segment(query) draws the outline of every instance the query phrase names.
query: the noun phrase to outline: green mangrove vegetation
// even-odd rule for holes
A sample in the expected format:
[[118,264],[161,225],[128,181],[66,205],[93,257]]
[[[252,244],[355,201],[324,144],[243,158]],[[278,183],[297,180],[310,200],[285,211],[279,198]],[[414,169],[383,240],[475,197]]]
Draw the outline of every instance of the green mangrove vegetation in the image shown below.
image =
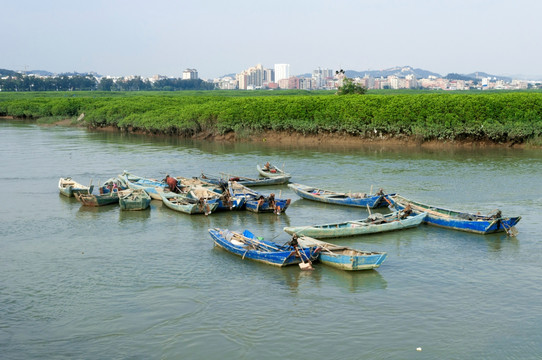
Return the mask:
[[225,134],[231,132],[256,132],[269,130],[313,134],[340,133],[367,138],[380,137],[413,137],[419,140],[462,140],[522,143],[527,142],[539,145],[542,138],[542,92],[439,93],[423,92],[403,92],[385,95],[369,92],[364,95],[351,95],[337,96],[334,92],[282,91],[194,91],[172,92],[92,92],[66,92],[0,93],[0,116],[55,119],[66,118],[78,119],[83,124],[90,127],[114,126],[128,131],[139,130],[151,133],[160,133],[190,136],[200,133]]

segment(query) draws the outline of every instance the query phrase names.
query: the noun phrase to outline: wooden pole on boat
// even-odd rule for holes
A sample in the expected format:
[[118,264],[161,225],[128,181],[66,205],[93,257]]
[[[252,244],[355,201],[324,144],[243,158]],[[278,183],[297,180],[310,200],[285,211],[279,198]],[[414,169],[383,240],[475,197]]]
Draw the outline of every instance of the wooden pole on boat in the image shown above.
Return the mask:
[[371,211],[369,206],[367,203],[366,207],[367,205],[367,209],[369,213],[369,216],[373,215],[371,213]]
[[312,266],[312,262],[307,257],[307,262],[304,261],[303,256],[304,252],[303,251],[299,251],[299,248],[296,246],[294,246],[294,248],[299,256],[300,256],[301,262],[299,265],[299,266],[301,270],[314,270],[314,268]]

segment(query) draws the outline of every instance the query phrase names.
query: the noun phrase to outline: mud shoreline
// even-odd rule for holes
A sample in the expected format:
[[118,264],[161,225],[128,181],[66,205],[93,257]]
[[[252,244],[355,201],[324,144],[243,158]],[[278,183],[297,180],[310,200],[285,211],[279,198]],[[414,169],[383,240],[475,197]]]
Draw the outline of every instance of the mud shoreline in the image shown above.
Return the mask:
[[[370,138],[337,133],[305,134],[295,132],[277,131],[262,131],[239,135],[233,132],[222,135],[209,132],[203,132],[190,136],[163,134],[157,134],[146,131],[130,129],[120,129],[114,126],[100,127],[89,127],[85,124],[74,124],[72,119],[65,119],[51,124],[38,124],[42,126],[67,126],[87,128],[93,131],[114,132],[124,132],[161,137],[175,137],[229,143],[242,142],[263,143],[268,145],[312,147],[324,146],[329,147],[354,148],[370,146],[397,148],[405,147],[410,148],[447,149],[470,148],[474,149],[483,148],[515,148],[520,149],[528,147],[537,148],[540,147],[519,143],[500,143],[484,140],[480,141],[466,140],[432,140],[428,141],[414,137],[403,136],[399,137],[381,136]],[[0,116],[0,119],[11,120],[20,120],[29,121],[26,119],[18,119],[11,116]]]

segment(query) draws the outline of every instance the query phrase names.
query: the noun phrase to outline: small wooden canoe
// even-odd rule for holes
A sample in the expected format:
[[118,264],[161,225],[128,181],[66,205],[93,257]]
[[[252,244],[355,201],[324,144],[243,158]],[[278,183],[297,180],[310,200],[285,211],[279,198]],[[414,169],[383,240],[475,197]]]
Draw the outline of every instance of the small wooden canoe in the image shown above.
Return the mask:
[[119,192],[119,203],[121,210],[145,210],[150,206],[151,198],[144,190],[140,189],[127,189]]
[[164,192],[159,194],[160,195],[165,206],[171,209],[176,211],[181,212],[188,214],[203,214],[208,215],[215,211],[218,205],[218,200],[204,201],[206,200],[200,201],[190,198],[185,194],[178,194],[170,192]]
[[97,195],[80,193],[82,194],[75,194],[76,199],[81,202],[83,206],[91,206],[95,207],[119,203],[118,191],[114,191],[106,194]]
[[58,185],[59,192],[63,195],[69,197],[74,197],[74,194],[84,193],[88,194],[92,193],[93,186],[86,186],[78,183],[74,181],[69,177],[65,178],[60,178]]
[[289,182],[291,176],[279,176],[271,178],[266,177],[252,178],[229,174],[221,173],[221,176],[214,175],[210,174],[203,174],[198,178],[203,181],[217,185],[224,182],[235,181],[243,185],[248,186],[259,186],[276,185],[285,184]]
[[495,211],[492,215],[484,215],[445,209],[446,208],[437,207],[410,200],[399,195],[393,195],[389,198],[397,210],[402,210],[408,206],[412,209],[413,213],[422,213],[426,211],[427,215],[423,222],[428,224],[445,228],[475,233],[482,234],[486,234],[500,232],[505,232],[510,235],[515,235],[516,229],[514,227],[520,220],[522,216],[512,217],[503,217],[500,210]]
[[415,227],[421,224],[425,218],[426,213],[411,215],[404,215],[399,212],[384,215],[377,213],[371,215],[365,219],[318,225],[314,225],[293,227],[285,227],[284,231],[290,234],[294,234],[307,236],[318,239],[327,238],[333,238],[364,235],[393,231]]
[[[316,259],[318,255],[317,251],[317,247],[298,248],[300,254],[290,245],[282,245],[271,241],[267,241],[260,237],[256,237],[250,231],[246,230],[242,233],[237,232],[225,229],[216,228],[208,230],[216,245],[230,252],[243,258],[261,262],[272,265],[281,267],[289,265],[298,264],[309,259],[312,260]],[[299,255],[304,257],[302,260]]]
[[377,194],[372,195],[363,193],[346,193],[333,191],[295,183],[289,184],[288,185],[296,194],[305,199],[331,204],[367,208],[365,207],[373,208],[382,207],[388,205],[387,197],[391,195],[385,195],[381,189]]
[[268,162],[264,165],[263,166],[257,165],[257,170],[260,175],[264,177],[269,177],[269,178],[286,176],[289,178],[292,176],[281,169],[273,165]]
[[357,250],[352,248],[328,243],[305,236],[301,236],[297,240],[300,246],[305,247],[309,247],[318,246],[320,249],[319,261],[324,264],[333,267],[343,270],[353,271],[358,270],[369,270],[378,268],[387,257],[387,252],[373,252]]

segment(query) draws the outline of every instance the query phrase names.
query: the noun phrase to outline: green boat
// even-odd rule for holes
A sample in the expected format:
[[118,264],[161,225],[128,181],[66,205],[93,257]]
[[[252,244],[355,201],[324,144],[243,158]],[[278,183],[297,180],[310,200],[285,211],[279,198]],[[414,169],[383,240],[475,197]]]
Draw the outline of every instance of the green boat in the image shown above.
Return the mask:
[[119,203],[121,210],[145,210],[150,206],[151,198],[144,189],[130,189],[124,190],[118,192],[119,198]]
[[394,212],[394,213],[383,215],[379,213],[375,213],[364,219],[352,221],[347,221],[339,223],[332,223],[319,225],[315,225],[292,227],[285,227],[284,229],[287,233],[307,236],[318,239],[325,238],[332,238],[363,235],[404,229],[419,226],[424,220],[428,213],[424,213],[413,215],[408,215],[401,212]]
[[81,202],[83,206],[91,206],[95,207],[113,204],[118,203],[119,199],[118,192],[114,191],[109,193],[100,195],[88,194],[75,194],[76,199]]
[[186,194],[178,194],[171,192],[161,192],[160,195],[165,206],[173,210],[181,212],[188,214],[203,214],[208,215],[212,213],[218,206],[218,199],[209,200],[199,199],[201,200],[196,200],[187,196]]

